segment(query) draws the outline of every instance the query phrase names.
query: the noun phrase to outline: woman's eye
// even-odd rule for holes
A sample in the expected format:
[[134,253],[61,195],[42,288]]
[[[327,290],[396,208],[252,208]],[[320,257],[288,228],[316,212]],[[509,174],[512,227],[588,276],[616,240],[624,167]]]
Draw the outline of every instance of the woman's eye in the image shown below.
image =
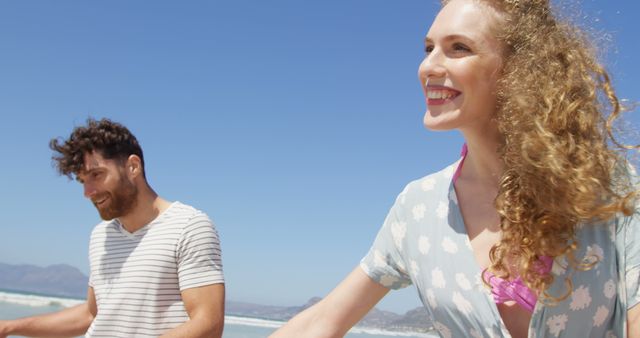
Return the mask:
[[470,48],[465,45],[461,43],[454,43],[453,45],[453,49],[456,51],[470,52],[471,50]]
[[428,45],[425,47],[425,51],[427,54],[432,52],[434,48],[433,47],[433,46]]

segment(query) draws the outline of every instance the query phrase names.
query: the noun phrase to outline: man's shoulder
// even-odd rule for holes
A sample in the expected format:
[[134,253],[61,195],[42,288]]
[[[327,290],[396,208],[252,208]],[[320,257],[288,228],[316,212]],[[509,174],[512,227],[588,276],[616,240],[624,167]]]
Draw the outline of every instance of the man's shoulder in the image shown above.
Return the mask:
[[171,204],[167,211],[168,216],[191,217],[202,215],[207,216],[204,212],[190,205],[183,203],[179,201],[176,201],[171,203]]
[[174,201],[171,205],[166,211],[164,217],[163,222],[173,223],[174,226],[187,227],[195,223],[212,223],[207,214],[204,212],[190,205],[188,205],[178,201]]

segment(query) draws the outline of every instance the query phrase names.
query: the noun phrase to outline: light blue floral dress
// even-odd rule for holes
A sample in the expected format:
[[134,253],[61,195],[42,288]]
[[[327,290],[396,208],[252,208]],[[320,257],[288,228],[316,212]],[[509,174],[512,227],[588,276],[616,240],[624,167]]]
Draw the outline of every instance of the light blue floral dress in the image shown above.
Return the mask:
[[[452,180],[459,161],[441,171],[410,183],[397,198],[367,255],[362,260],[360,266],[371,278],[386,287],[395,289],[414,284],[434,326],[442,337],[510,337],[489,290],[480,279],[481,269],[475,260],[462,218]],[[637,211],[633,217],[621,217],[604,224],[581,225],[577,231],[579,246],[576,257],[587,262],[597,262],[592,269],[584,271],[571,268],[564,257],[556,257],[553,265],[554,283],[549,290],[553,296],[564,295],[567,289],[565,278],[570,277],[572,295],[555,306],[537,303],[530,322],[529,337],[626,337],[626,311],[640,302],[640,216]]]

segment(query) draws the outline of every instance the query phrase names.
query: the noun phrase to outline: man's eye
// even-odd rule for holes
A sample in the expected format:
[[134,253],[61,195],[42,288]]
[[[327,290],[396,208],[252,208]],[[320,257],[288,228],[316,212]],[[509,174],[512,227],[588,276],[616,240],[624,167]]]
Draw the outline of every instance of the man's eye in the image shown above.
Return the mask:
[[428,45],[425,47],[425,51],[427,54],[432,52],[434,48],[433,46]]

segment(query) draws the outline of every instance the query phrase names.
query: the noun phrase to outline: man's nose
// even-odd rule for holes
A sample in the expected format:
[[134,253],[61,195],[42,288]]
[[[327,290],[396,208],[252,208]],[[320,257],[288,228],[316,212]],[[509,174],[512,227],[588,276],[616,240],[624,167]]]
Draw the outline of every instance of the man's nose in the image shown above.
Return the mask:
[[93,186],[93,185],[86,183],[84,183],[83,186],[84,191],[84,195],[85,197],[90,199],[95,195],[96,191],[96,190]]

